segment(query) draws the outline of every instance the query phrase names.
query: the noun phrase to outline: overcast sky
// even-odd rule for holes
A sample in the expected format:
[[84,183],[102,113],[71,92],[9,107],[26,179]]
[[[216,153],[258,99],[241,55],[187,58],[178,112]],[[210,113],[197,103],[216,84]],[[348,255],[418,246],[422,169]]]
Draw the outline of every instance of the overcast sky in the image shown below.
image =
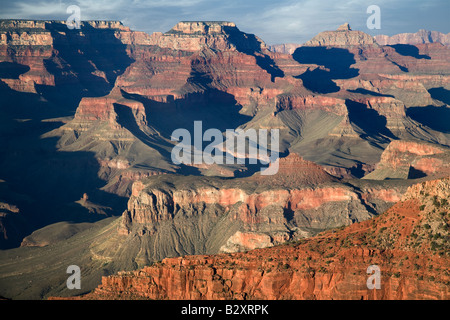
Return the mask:
[[[289,43],[304,43],[321,31],[333,30],[345,22],[349,22],[353,30],[360,30],[373,35],[378,34],[390,35],[407,32],[416,32],[420,29],[434,30],[446,33],[450,33],[450,24],[448,16],[450,12],[450,0],[359,0],[244,0],[187,0],[183,1],[171,0],[0,0],[0,18],[45,19],[65,20],[70,16],[66,12],[68,5],[77,5],[81,8],[81,20],[119,20],[133,29],[150,33],[157,31],[165,32],[179,21],[186,20],[218,20],[235,22],[241,31],[256,34],[268,44]],[[381,10],[381,30],[369,30],[366,25],[367,18],[371,15],[366,12],[368,5],[378,5]]]

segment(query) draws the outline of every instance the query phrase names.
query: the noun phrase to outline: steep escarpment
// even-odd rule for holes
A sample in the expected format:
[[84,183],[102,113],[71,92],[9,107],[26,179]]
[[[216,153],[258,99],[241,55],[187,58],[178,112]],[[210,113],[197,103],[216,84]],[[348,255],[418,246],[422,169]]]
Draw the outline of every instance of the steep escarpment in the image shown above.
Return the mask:
[[24,222],[21,218],[19,209],[16,205],[0,200],[0,246],[4,248],[9,246],[14,245],[18,242],[23,234],[23,228],[19,225]]
[[403,141],[397,140],[390,143],[383,153],[379,162],[374,171],[364,177],[364,179],[375,179],[379,180],[388,179],[403,179],[423,177],[427,176],[434,177],[443,177],[449,175],[449,160],[448,148],[441,146],[440,147],[417,141]]
[[[313,238],[271,248],[253,250],[245,253],[223,254],[208,256],[190,256],[167,259],[134,272],[122,272],[116,275],[103,277],[101,285],[91,293],[78,298],[85,299],[240,299],[337,299],[392,300],[448,299],[450,280],[446,267],[449,263],[448,248],[448,231],[449,206],[446,200],[449,196],[449,178],[421,183],[410,187],[401,200],[386,212],[372,220],[354,224],[348,227],[323,233]],[[368,267],[376,265],[380,272],[380,289],[369,289],[367,285],[369,274]]]
[[434,31],[429,31],[421,28],[418,32],[414,33],[404,33],[393,35],[394,36],[379,35],[373,36],[380,45],[385,45],[407,44],[411,45],[427,43],[433,43],[438,42],[444,45],[450,45],[450,34],[445,34],[440,32]]
[[281,44],[269,45],[268,48],[271,51],[277,53],[288,54],[292,54],[295,50],[297,48],[301,45],[300,44],[292,43],[287,43],[285,44]]
[[50,31],[45,29],[45,23],[42,21],[33,21],[14,23],[14,21],[6,21],[2,20],[0,23],[0,57],[2,74],[0,75],[1,81],[7,84],[9,88],[22,92],[27,92],[36,93],[35,84],[40,85],[55,85],[55,77],[51,73],[47,71],[44,65],[44,59],[48,59],[52,57],[53,39]]
[[127,55],[121,52],[124,46],[114,33],[131,31],[119,22],[101,22],[95,21],[83,22],[81,26],[81,33],[68,29],[63,21],[8,20],[0,20],[0,50],[2,63],[13,63],[28,66],[29,70],[18,77],[15,82],[13,78],[7,82],[11,88],[21,91],[44,94],[52,99],[59,98],[56,92],[48,91],[45,86],[53,87],[57,85],[61,88],[65,85],[70,85],[74,88],[65,88],[66,94],[76,97],[80,89],[84,88],[96,93],[105,92],[112,87],[116,76],[122,72],[129,61]]
[[175,177],[171,175],[157,176],[134,183],[127,210],[123,214],[116,233],[93,243],[91,250],[102,259],[114,261],[114,257],[123,255],[126,250],[132,264],[143,265],[170,256],[225,252],[236,252],[276,245],[285,242],[312,236],[325,229],[347,225],[373,217],[399,199],[405,187],[399,184],[385,185],[343,185],[318,165],[304,160],[297,155],[293,154],[281,160],[278,173],[267,179],[263,176],[256,175],[248,178],[224,179],[209,177]]
[[151,39],[151,43],[162,47],[166,47],[177,50],[182,50],[194,52],[206,47],[218,50],[235,50],[237,45],[246,45],[245,43],[235,44],[229,41],[233,34],[239,33],[239,30],[233,22],[221,21],[183,21],[176,24],[172,29],[165,33],[153,33]]
[[[112,90],[116,77],[124,71],[131,61],[126,51],[126,46],[115,36],[122,32],[127,33],[131,31],[119,22],[105,22],[97,21],[83,22],[79,30],[69,30],[63,21],[9,20],[0,20],[0,118],[1,126],[0,143],[2,150],[0,176],[16,190],[25,195],[27,200],[21,199],[14,203],[20,210],[21,216],[29,222],[30,229],[25,230],[25,224],[17,224],[16,226],[22,237],[31,231],[62,219],[72,219],[76,221],[105,218],[102,214],[92,214],[89,209],[77,207],[76,202],[85,193],[89,194],[94,202],[105,207],[115,207],[110,212],[115,212],[122,199],[100,191],[102,178],[108,177],[103,173],[99,173],[100,162],[87,150],[82,147],[65,151],[59,146],[66,145],[67,140],[74,140],[86,126],[78,125],[78,131],[72,130],[58,145],[58,140],[61,136],[52,132],[70,121],[76,112],[79,103],[85,98],[99,97],[108,94]],[[88,116],[86,111],[83,125],[88,121],[93,121],[93,115]],[[135,103],[129,108],[138,108]]]
[[17,204],[29,204],[29,200],[27,196],[18,193],[14,191],[8,182],[0,179],[0,248],[11,248],[19,245],[23,237],[30,229],[30,221],[28,221],[21,211],[21,207]]
[[360,31],[356,31],[352,30],[349,24],[345,23],[337,28],[335,31],[325,31],[320,33],[310,40],[303,45],[308,46],[351,46],[372,45],[377,43],[370,35]]
[[[194,22],[181,22],[169,31],[165,33],[154,33],[151,37],[151,42],[145,46],[138,46],[133,50],[136,61],[119,80],[117,85],[129,93],[139,94],[153,100],[160,102],[169,102],[174,99],[182,103],[183,99],[189,100],[189,94],[200,93],[214,89],[233,96],[236,102],[245,108],[252,104],[266,104],[284,89],[279,86],[288,83],[283,77],[283,71],[278,68],[272,55],[267,49],[263,41],[255,36],[241,31],[231,22]],[[290,64],[297,65],[292,59],[286,56],[279,59],[290,60]],[[273,83],[275,79],[280,80],[279,84]]]
[[[448,46],[450,43],[450,38],[449,34],[445,34],[437,31],[432,31],[421,29],[415,33],[402,33],[391,36],[383,35],[375,35],[374,38],[379,45],[395,45],[400,44],[413,45],[429,43],[435,43],[437,42]],[[274,52],[287,53],[292,54],[297,47],[301,46],[301,44],[291,43],[285,44],[271,45],[267,47]],[[344,24],[339,29],[339,31],[351,31],[349,24]],[[316,37],[314,41],[317,43],[321,40],[324,41],[327,33],[322,33],[322,37]],[[347,35],[340,36],[346,40],[337,43],[341,44],[345,41],[349,42],[347,33]],[[367,40],[367,44],[373,41]]]

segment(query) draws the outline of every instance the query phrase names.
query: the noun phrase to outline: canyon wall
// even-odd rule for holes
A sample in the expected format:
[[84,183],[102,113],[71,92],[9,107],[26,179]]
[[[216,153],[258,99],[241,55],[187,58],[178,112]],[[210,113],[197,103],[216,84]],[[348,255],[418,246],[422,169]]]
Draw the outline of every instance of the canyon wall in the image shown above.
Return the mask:
[[[258,249],[243,253],[167,258],[162,261],[133,272],[123,272],[102,279],[102,284],[91,293],[78,298],[85,299],[195,299],[284,299],[393,300],[450,299],[448,271],[442,272],[448,264],[448,228],[442,226],[448,219],[448,202],[440,201],[449,197],[449,178],[417,184],[409,188],[400,201],[386,212],[374,219],[323,233],[315,237],[271,248]],[[379,267],[381,284],[380,289],[368,289],[367,284],[367,268],[373,264]],[[437,214],[432,211],[438,201],[444,214]],[[432,237],[424,238],[430,232]]]

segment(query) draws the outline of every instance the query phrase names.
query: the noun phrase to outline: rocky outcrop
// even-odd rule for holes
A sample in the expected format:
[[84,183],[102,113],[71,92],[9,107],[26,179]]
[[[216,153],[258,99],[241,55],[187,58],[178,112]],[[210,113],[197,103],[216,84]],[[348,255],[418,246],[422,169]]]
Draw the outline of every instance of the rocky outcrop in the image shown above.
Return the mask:
[[24,195],[13,192],[10,185],[4,180],[0,179],[0,250],[7,249],[17,246],[26,232],[29,230],[29,224],[20,209],[19,203],[24,203],[28,200]]
[[[275,76],[283,74],[274,64],[270,53],[263,42],[255,36],[241,32],[232,22],[180,22],[176,26],[166,33],[155,33],[151,35],[151,40],[146,47],[135,48],[136,61],[118,80],[116,84],[127,92],[144,96],[155,101],[164,102],[189,100],[193,93],[202,93],[209,88],[222,91],[232,96],[244,108],[254,104],[260,104],[267,105],[277,95],[283,92],[273,81]],[[291,57],[285,57],[291,64],[296,64]],[[281,84],[287,81],[281,79]]]
[[289,54],[293,54],[296,49],[301,45],[299,44],[292,43],[288,43],[286,44],[281,44],[271,45],[267,46],[268,49],[273,52],[278,53]]
[[[248,178],[249,181],[253,181],[258,185],[264,185],[274,187],[292,188],[298,186],[314,186],[338,181],[334,177],[327,172],[323,167],[311,161],[307,161],[297,154],[295,153],[291,153],[286,157],[278,159],[277,165],[278,169],[275,175],[262,175],[258,173]],[[270,166],[274,166],[275,164],[271,162]]]
[[375,179],[379,180],[390,179],[400,179],[417,178],[427,176],[435,177],[448,175],[450,169],[448,165],[448,148],[436,146],[416,141],[403,141],[397,140],[391,142],[382,154],[380,161],[377,165],[375,170],[364,177],[364,179]]
[[46,29],[47,21],[33,20],[0,20],[0,45],[8,45],[17,46],[22,45],[27,46],[53,46],[53,39],[49,30]]
[[434,43],[438,42],[444,45],[450,45],[450,34],[445,34],[440,32],[434,31],[430,31],[422,29],[415,33],[404,33],[393,35],[394,36],[379,35],[373,36],[380,45],[410,44],[413,45],[417,44],[430,43]]
[[[102,87],[102,82],[109,82],[111,86],[114,81],[114,73],[120,73],[119,68],[115,70],[107,70],[115,64],[126,64],[126,58],[120,62],[114,60],[121,57],[120,51],[124,45],[120,39],[137,38],[129,35],[133,32],[118,21],[85,21],[81,23],[80,33],[72,32],[67,27],[65,21],[51,20],[47,21],[27,20],[0,20],[0,60],[17,63],[27,66],[31,69],[20,76],[21,83],[26,83],[31,89],[25,91],[36,93],[34,85],[59,86],[63,84],[82,84],[89,87],[88,81]],[[19,85],[10,80],[13,90],[20,89]],[[104,53],[101,44],[108,50],[109,57]],[[76,69],[79,73],[77,75],[73,74]]]
[[294,210],[302,210],[317,209],[322,205],[329,202],[346,202],[357,198],[357,196],[346,190],[338,188],[327,188],[311,190],[272,190],[256,194],[247,194],[243,189],[202,189],[195,190],[178,190],[171,193],[167,193],[163,191],[153,190],[149,192],[139,194],[138,198],[131,197],[129,205],[128,214],[133,222],[139,224],[147,224],[151,226],[163,220],[172,220],[176,214],[173,208],[180,208],[201,203],[207,204],[217,204],[223,207],[228,208],[240,203],[238,210],[235,214],[235,218],[240,220],[245,223],[253,223],[260,222],[256,214],[270,205],[279,206],[286,209]]
[[4,202],[0,202],[0,248],[5,247],[7,242],[13,240],[21,234],[16,234],[18,230],[18,226],[14,223],[15,218],[14,215],[19,215],[19,209],[14,205]]
[[358,46],[375,45],[377,44],[373,37],[363,32],[359,31],[353,31],[350,27],[348,23],[346,23],[338,27],[335,31],[325,31],[320,33],[312,39],[305,43],[304,46]]
[[[435,104],[427,89],[429,83],[421,81],[416,81],[408,76],[408,75],[392,77],[384,75],[369,75],[367,74],[358,78],[346,79],[339,79],[335,80],[336,84],[343,89],[345,89],[353,93],[361,92],[364,96],[364,98],[369,98],[363,93],[367,93],[375,96],[389,98],[394,98],[400,101],[407,107],[427,106]],[[385,99],[385,101],[389,101],[389,99]]]
[[[450,35],[446,34],[436,31],[430,31],[422,29],[415,33],[405,33],[397,34],[392,36],[382,35],[375,35],[374,38],[377,43],[384,46],[386,45],[407,44],[412,45],[432,43],[440,43],[447,46],[450,45]],[[269,50],[275,52],[291,54],[295,51],[295,49],[301,46],[301,44],[292,43],[283,44],[271,45],[268,46]],[[346,24],[340,26],[336,31],[351,31],[350,27],[347,22]]]
[[277,99],[277,110],[290,110],[294,109],[307,110],[314,110],[321,109],[327,112],[334,113],[338,115],[343,116],[347,114],[347,109],[345,105],[345,100],[339,98],[326,96],[314,95],[308,96],[282,96]]
[[366,186],[356,188],[339,184],[336,179],[319,166],[292,153],[285,159],[281,159],[278,173],[268,178],[258,175],[229,181],[216,178],[203,178],[196,181],[182,177],[160,176],[134,183],[127,209],[122,216],[122,220],[118,228],[118,234],[127,239],[138,237],[159,248],[156,252],[142,245],[140,256],[147,262],[160,258],[160,250],[172,255],[177,255],[183,251],[188,254],[244,251],[256,248],[276,245],[291,240],[312,236],[319,231],[368,219],[399,199],[403,191],[401,187],[393,186],[389,188]]
[[9,63],[15,64],[19,67],[28,66],[27,72],[22,74],[12,76],[4,75],[0,77],[11,89],[23,92],[29,92],[36,93],[35,85],[55,85],[55,80],[53,75],[47,71],[44,65],[44,59],[51,59],[53,44],[53,38],[50,31],[46,29],[44,21],[10,20],[0,20],[0,60],[5,64]]
[[[450,278],[447,272],[440,272],[449,262],[447,237],[449,229],[441,224],[448,223],[449,206],[446,200],[450,195],[449,178],[417,184],[409,188],[400,202],[380,216],[372,220],[354,224],[343,229],[329,231],[310,239],[276,247],[254,250],[244,253],[207,256],[191,256],[167,259],[134,272],[122,272],[116,275],[103,277],[101,285],[91,293],[78,298],[85,299],[207,299],[295,299],[395,300],[450,299]],[[369,289],[367,285],[369,276],[368,267],[376,264],[380,271],[380,289]],[[432,207],[437,205],[444,214],[438,214]],[[254,244],[264,240],[250,237]]]
[[116,122],[118,116],[115,110],[118,108],[129,108],[131,114],[135,117],[135,121],[140,125],[143,126],[147,125],[145,109],[141,102],[124,98],[122,94],[117,90],[113,90],[108,96],[91,98],[87,97],[82,99],[76,112],[74,119],[71,124],[79,123],[82,127],[82,123],[109,122],[113,125],[118,123]]
[[195,52],[207,47],[212,49],[221,50],[235,50],[236,46],[231,42],[229,40],[230,34],[240,32],[234,23],[222,21],[183,21],[175,25],[172,29],[165,33],[154,33],[151,37],[151,44],[178,50],[190,51]]

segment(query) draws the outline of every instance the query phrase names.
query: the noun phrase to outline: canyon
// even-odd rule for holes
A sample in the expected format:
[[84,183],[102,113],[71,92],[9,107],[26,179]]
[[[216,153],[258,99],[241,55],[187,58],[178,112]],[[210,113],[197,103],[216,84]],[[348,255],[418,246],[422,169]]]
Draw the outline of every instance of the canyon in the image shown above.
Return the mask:
[[[399,226],[380,222],[398,212],[408,217],[399,238],[410,237],[408,221],[419,223],[424,213],[416,208],[429,203],[412,191],[423,185],[429,195],[448,187],[450,134],[449,126],[450,50],[441,35],[431,34],[432,41],[410,42],[417,37],[377,38],[344,24],[331,31],[322,32],[301,46],[287,45],[280,51],[255,35],[243,32],[231,21],[181,21],[168,31],[149,34],[128,28],[118,21],[82,21],[80,30],[69,30],[62,20],[0,20],[0,293],[3,297],[39,299],[93,292],[83,298],[219,299],[396,299],[448,299],[448,279],[433,272],[424,273],[424,280],[410,279],[411,269],[399,269],[401,277],[390,277],[381,293],[364,289],[366,273],[351,274],[351,265],[361,268],[378,256],[382,269],[393,270],[392,261],[414,261],[425,269],[426,260],[443,269],[448,256],[402,247],[381,248],[375,241],[333,253],[323,243],[342,243],[349,234],[360,239],[367,228],[375,227],[373,237],[390,242],[377,226],[391,230]],[[183,128],[193,133],[195,121],[202,121],[204,129],[278,129],[280,134],[279,170],[276,175],[261,176],[258,164],[174,164],[171,159],[173,130]],[[73,293],[64,287],[64,263],[80,264],[85,273],[83,292]],[[32,280],[33,290],[23,291]],[[267,263],[269,258],[282,264]]]

